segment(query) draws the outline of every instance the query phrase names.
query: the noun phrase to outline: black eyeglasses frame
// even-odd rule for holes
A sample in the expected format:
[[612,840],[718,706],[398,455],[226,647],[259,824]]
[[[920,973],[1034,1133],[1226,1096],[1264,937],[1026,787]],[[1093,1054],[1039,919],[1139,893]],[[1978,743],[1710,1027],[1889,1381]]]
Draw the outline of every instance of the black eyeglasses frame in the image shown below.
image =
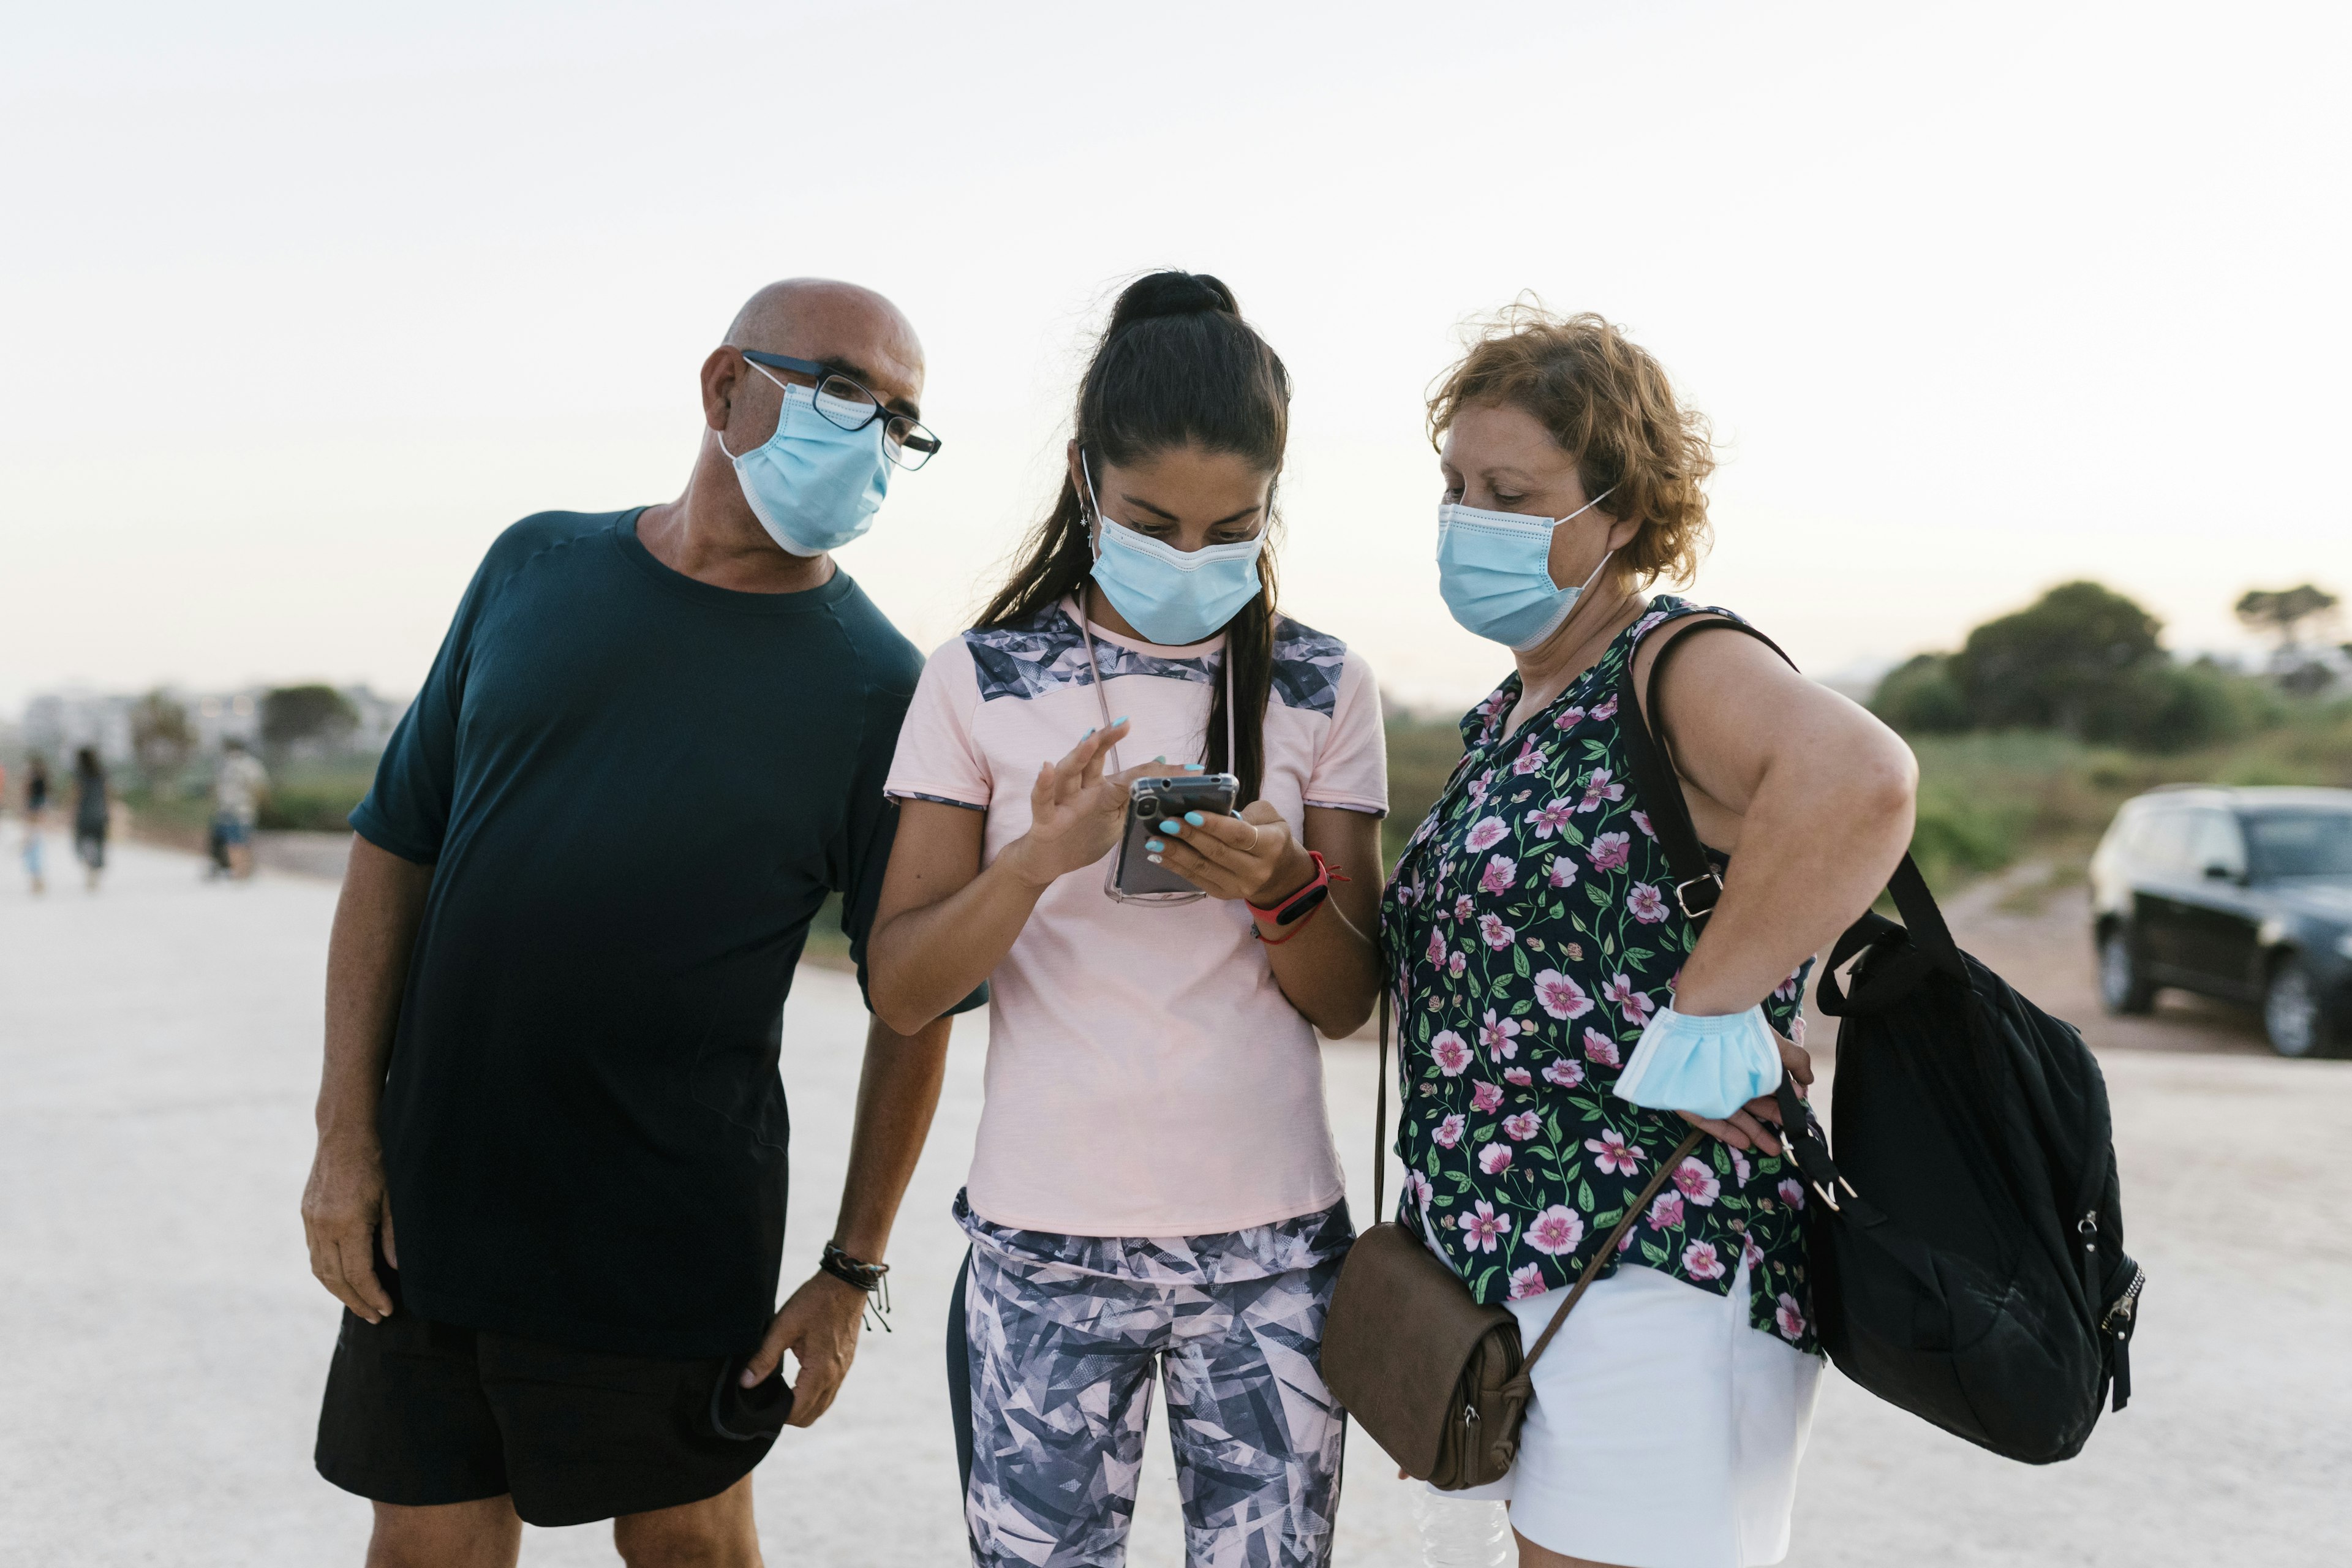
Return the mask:
[[841,428],[862,429],[878,420],[884,421],[886,440],[899,452],[917,455],[912,463],[895,453],[892,459],[896,465],[909,471],[919,469],[938,453],[943,444],[936,433],[917,420],[890,410],[877,395],[852,377],[821,363],[759,351],[738,349],[744,359],[752,363],[810,377],[821,392],[829,383],[839,382],[852,388],[873,407],[873,412],[855,426],[844,426],[820,408],[819,413]]

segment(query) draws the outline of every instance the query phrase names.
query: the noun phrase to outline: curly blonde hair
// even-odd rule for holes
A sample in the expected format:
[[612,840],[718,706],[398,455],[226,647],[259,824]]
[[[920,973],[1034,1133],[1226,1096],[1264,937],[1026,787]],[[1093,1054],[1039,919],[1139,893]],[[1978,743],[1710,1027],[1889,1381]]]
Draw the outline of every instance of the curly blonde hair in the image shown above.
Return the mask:
[[1712,538],[1703,487],[1716,465],[1707,421],[1678,400],[1662,365],[1602,317],[1588,311],[1562,318],[1524,300],[1475,324],[1468,353],[1444,374],[1427,401],[1431,437],[1435,446],[1465,405],[1508,404],[1538,418],[1576,462],[1586,496],[1609,495],[1599,510],[1620,521],[1635,519],[1641,526],[1620,557],[1637,580],[1689,584]]

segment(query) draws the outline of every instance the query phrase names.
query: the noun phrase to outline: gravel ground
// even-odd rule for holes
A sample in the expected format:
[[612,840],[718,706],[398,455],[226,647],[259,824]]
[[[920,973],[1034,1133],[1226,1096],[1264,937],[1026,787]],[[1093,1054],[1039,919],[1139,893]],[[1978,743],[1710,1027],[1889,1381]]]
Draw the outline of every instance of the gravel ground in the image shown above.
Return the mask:
[[[12,875],[0,892],[0,1281],[8,1351],[0,1371],[0,1563],[317,1564],[360,1561],[368,1510],[315,1478],[308,1456],[336,1309],[308,1278],[295,1205],[308,1155],[330,881],[267,869],[249,885],[202,884],[194,858],[126,844],[97,898],[61,876],[37,902]],[[2173,1004],[2123,1028],[2091,1016],[2078,893],[2020,891],[2020,883],[1955,906],[1961,939],[2060,1014],[2085,1020],[2113,1089],[2133,1249],[2152,1270],[2131,1409],[2104,1424],[2083,1458],[2044,1471],[2007,1464],[1944,1436],[1831,1377],[1805,1468],[1791,1564],[2315,1564],[2351,1562],[2352,1206],[2325,1195],[2326,1150],[2352,1114],[2352,1064],[2274,1061],[2241,1015]],[[940,1364],[940,1318],[961,1245],[945,1213],[966,1157],[979,1103],[984,1026],[960,1026],[940,1121],[894,1245],[899,1331],[869,1337],[841,1405],[814,1430],[791,1434],[757,1476],[770,1562],[898,1565],[961,1560]],[[806,969],[788,1013],[784,1074],[795,1105],[796,1168],[787,1279],[810,1269],[835,1200],[863,1023],[853,984],[838,973]],[[1344,1564],[1412,1564],[1407,1489],[1361,1439],[1354,1445],[1338,1560]],[[1327,1053],[1334,1121],[1358,1191],[1368,1190],[1371,1047],[1349,1040]],[[1181,1562],[1171,1468],[1155,1431],[1131,1560],[1152,1568]],[[523,1560],[533,1565],[614,1562],[605,1529],[530,1531]]]

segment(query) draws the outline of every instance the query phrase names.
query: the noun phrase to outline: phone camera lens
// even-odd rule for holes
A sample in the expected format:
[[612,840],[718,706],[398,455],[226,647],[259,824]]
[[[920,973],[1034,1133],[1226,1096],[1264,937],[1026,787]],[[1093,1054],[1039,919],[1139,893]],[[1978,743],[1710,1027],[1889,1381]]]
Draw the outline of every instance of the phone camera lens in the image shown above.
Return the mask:
[[1138,798],[1136,805],[1136,812],[1139,816],[1152,817],[1161,814],[1161,804],[1157,796],[1146,795]]

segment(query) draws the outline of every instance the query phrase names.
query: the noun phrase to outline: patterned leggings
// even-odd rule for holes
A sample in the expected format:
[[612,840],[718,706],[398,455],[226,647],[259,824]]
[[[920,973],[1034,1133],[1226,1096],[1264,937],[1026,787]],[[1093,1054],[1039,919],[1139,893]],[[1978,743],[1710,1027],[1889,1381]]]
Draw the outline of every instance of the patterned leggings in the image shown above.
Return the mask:
[[[1192,1568],[1322,1568],[1330,1559],[1345,1421],[1317,1371],[1321,1332],[1340,1259],[1223,1284],[1118,1279],[975,1244],[956,1292],[962,1321],[950,1324],[950,1376],[969,1436],[965,1499],[974,1563],[984,1568],[1116,1568],[1124,1562],[1156,1370],[1163,1378]],[[965,1366],[956,1367],[961,1326]]]

